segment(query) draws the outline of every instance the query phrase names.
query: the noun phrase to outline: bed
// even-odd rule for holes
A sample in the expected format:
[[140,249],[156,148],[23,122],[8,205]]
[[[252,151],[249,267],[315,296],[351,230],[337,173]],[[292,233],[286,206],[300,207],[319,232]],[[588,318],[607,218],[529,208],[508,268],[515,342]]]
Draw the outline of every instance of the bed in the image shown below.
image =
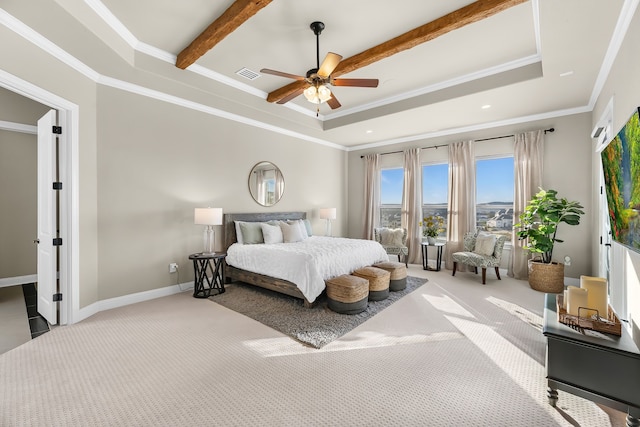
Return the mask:
[[[322,237],[314,236],[303,241],[294,243],[241,245],[237,244],[236,221],[253,222],[284,221],[305,220],[306,212],[287,212],[283,213],[224,214],[224,246],[227,253],[226,266],[227,281],[240,281],[302,299],[306,307],[311,307],[324,288],[324,280],[343,274],[347,274],[358,268],[378,262],[388,260],[388,256],[382,247],[376,242],[368,240]],[[261,265],[253,265],[254,260],[259,260]]]

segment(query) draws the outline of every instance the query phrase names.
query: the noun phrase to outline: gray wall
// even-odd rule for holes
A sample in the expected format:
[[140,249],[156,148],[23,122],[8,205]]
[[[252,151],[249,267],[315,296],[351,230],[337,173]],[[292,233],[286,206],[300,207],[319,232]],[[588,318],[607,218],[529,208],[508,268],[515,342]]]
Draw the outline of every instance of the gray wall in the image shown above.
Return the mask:
[[36,245],[32,242],[36,238],[37,212],[36,188],[37,182],[36,151],[37,145],[35,135],[0,130],[0,189],[0,207],[1,211],[0,234],[0,278],[6,278],[36,274]]
[[[324,223],[318,217],[318,210],[323,207],[336,207],[340,215],[333,225],[334,235],[342,235],[345,230],[342,219],[346,214],[346,206],[343,202],[343,184],[347,179],[345,171],[346,152],[299,140],[173,105],[110,88],[98,87],[98,147],[97,154],[98,204],[99,300],[174,284],[177,276],[168,274],[168,263],[177,262],[180,267],[180,282],[193,281],[193,267],[187,255],[202,250],[202,226],[193,224],[194,207],[221,207],[225,213],[306,210],[316,233],[324,234]],[[280,202],[269,208],[262,207],[253,200],[248,189],[248,179],[251,168],[262,160],[272,161],[281,169],[285,179],[285,192]],[[216,227],[216,249],[222,249],[222,227]]]
[[[468,139],[479,139],[511,134],[528,130],[555,128],[555,132],[546,134],[545,142],[543,187],[556,189],[561,196],[578,201],[586,207],[591,205],[591,145],[590,138],[591,114],[578,114],[541,121],[501,127],[480,131],[430,139],[366,150],[353,151],[349,153],[349,236],[357,238],[363,237],[362,219],[360,214],[363,210],[364,162],[359,156],[369,153],[397,151],[412,147],[430,147]],[[561,262],[566,254],[572,258],[572,265],[565,268],[565,277],[575,277],[592,274],[591,251],[597,237],[590,228],[593,211],[588,209],[579,226],[560,226],[558,236],[566,242],[557,245],[554,252],[554,260]],[[513,153],[513,138],[476,143],[476,157]],[[421,150],[421,162],[447,162],[447,147]],[[381,156],[381,166],[386,167],[402,167],[402,154]]]
[[[0,278],[8,278],[20,276],[35,275],[37,271],[36,260],[36,246],[33,242],[37,235],[37,137],[33,134],[4,130],[0,130],[0,208],[1,212],[0,235]],[[13,123],[35,126],[39,118],[49,109],[45,106],[0,87],[0,120]]]

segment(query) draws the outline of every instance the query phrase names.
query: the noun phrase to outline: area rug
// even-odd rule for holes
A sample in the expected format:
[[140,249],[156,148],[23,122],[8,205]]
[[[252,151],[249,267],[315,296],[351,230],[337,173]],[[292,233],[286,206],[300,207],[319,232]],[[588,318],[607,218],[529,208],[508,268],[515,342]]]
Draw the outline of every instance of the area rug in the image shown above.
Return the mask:
[[212,301],[251,318],[295,339],[311,347],[320,348],[345,334],[403,297],[426,283],[428,279],[421,279],[408,276],[405,290],[391,293],[387,299],[380,301],[370,301],[366,310],[358,314],[352,315],[341,314],[334,312],[328,308],[326,294],[322,294],[313,308],[304,308],[302,300],[293,297],[239,282],[227,285],[225,293],[208,298]]

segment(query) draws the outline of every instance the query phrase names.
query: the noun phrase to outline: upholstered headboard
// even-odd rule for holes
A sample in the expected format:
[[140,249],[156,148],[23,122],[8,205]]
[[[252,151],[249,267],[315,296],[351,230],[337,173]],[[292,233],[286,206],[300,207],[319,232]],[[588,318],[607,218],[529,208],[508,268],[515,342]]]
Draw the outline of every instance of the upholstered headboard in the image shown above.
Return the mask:
[[272,213],[233,213],[229,214],[225,213],[223,222],[224,230],[224,251],[226,252],[229,247],[230,246],[237,241],[235,225],[234,221],[259,222],[265,222],[275,220],[289,220],[306,219],[306,212],[274,212]]

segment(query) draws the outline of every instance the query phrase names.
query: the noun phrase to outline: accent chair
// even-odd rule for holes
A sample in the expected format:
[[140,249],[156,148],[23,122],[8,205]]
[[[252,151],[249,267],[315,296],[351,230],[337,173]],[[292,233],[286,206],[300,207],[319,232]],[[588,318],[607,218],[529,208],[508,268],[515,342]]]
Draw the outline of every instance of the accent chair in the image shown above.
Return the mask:
[[398,255],[398,262],[402,262],[401,256],[404,257],[405,268],[408,266],[408,248],[406,244],[408,234],[406,228],[397,229],[383,228],[374,228],[374,239],[383,246],[388,255]]
[[453,271],[452,275],[455,276],[458,262],[473,267],[476,274],[478,273],[478,267],[482,268],[482,284],[486,285],[486,272],[487,268],[494,267],[497,278],[501,280],[499,269],[505,241],[507,236],[498,236],[487,233],[469,232],[464,235],[463,240],[464,251],[458,252],[452,254],[453,262]]

